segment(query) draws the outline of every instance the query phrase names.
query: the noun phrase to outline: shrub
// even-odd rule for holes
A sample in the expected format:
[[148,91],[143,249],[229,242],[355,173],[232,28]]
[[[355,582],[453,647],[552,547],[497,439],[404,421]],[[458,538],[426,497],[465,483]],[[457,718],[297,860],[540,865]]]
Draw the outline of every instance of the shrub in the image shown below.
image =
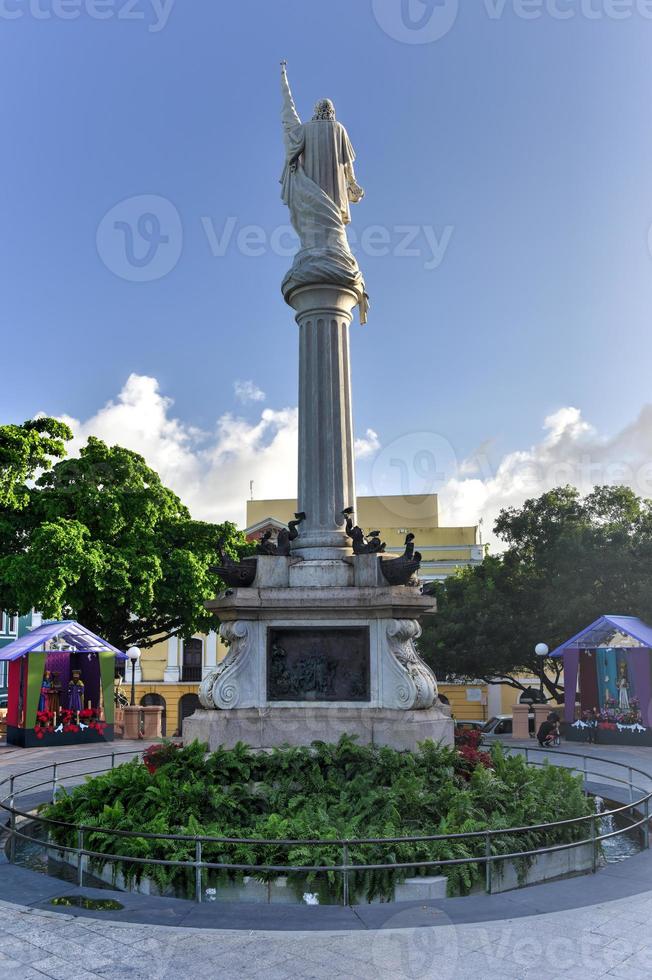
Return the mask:
[[[332,840],[415,837],[480,832],[589,815],[591,807],[583,793],[581,779],[553,766],[532,769],[519,757],[506,757],[497,745],[489,755],[468,744],[457,751],[425,742],[415,753],[360,745],[346,735],[336,745],[317,742],[306,748],[285,748],[259,754],[242,745],[209,753],[198,742],[186,747],[156,745],[146,751],[144,764],[135,760],[85,782],[45,809],[45,817],[88,827],[87,847],[98,852],[168,860],[193,861],[196,836],[221,838],[203,843],[202,860],[222,864],[335,866],[342,863],[343,848]],[[395,884],[412,875],[446,874],[450,894],[464,894],[483,879],[484,865],[436,866],[438,860],[484,856],[485,839],[481,836],[448,840],[349,844],[349,861],[353,864],[399,864],[414,861],[435,862],[429,867],[350,872],[350,899],[390,899]],[[192,896],[194,889],[194,869],[146,866],[125,860],[120,867],[129,882],[149,873],[161,888]],[[506,853],[582,838],[581,826],[495,837],[495,853]],[[308,887],[321,893],[323,900],[340,900],[343,876],[337,871],[291,872],[289,878],[299,894]],[[183,841],[156,840],[138,836],[113,838],[106,830],[189,836]],[[205,874],[205,884],[239,880],[243,873],[226,869]],[[71,828],[53,828],[54,841],[75,847],[77,833]],[[267,882],[278,874],[260,871],[257,877]],[[289,846],[279,843],[285,839],[298,842]],[[96,858],[90,868],[106,864]]]

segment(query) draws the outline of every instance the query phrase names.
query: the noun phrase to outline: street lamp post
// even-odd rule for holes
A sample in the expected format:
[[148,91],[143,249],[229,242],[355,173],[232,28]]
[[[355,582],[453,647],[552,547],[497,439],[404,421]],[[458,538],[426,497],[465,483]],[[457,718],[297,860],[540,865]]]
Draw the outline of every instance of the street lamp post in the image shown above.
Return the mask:
[[135,671],[141,656],[140,648],[133,646],[127,650],[127,655],[131,662],[132,667],[131,688],[131,694],[130,705],[135,707]]
[[[549,655],[549,647],[544,643],[538,643],[535,648],[535,655],[543,660]],[[543,679],[544,664],[542,663],[540,678],[540,691],[541,703],[543,703],[544,696]]]

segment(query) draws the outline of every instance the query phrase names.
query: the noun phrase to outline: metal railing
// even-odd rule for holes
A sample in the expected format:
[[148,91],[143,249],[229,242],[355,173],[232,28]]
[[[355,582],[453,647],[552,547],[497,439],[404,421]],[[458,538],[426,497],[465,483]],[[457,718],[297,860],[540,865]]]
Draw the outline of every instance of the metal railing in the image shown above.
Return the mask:
[[[115,767],[117,757],[140,757],[140,752],[114,752],[92,757],[92,761],[110,759],[110,765],[62,776],[62,769],[91,761],[88,757],[50,764],[0,779],[0,794],[9,786],[9,795],[0,797],[0,809],[9,815],[3,826],[9,838],[8,857],[11,863],[15,862],[16,841],[21,839],[73,857],[79,887],[83,886],[85,865],[90,858],[105,863],[184,868],[194,873],[194,897],[196,902],[202,902],[203,873],[210,870],[242,872],[250,875],[334,873],[342,874],[342,905],[349,905],[349,877],[356,872],[443,868],[470,864],[485,865],[485,890],[491,894],[495,863],[530,858],[592,845],[592,873],[598,871],[600,846],[603,841],[641,829],[643,848],[650,847],[650,803],[652,792],[645,792],[633,779],[641,777],[652,786],[652,775],[636,767],[610,759],[557,749],[553,753],[548,749],[529,747],[507,747],[508,752],[524,754],[527,765],[540,766],[560,755],[580,759],[581,765],[564,766],[584,777],[585,791],[590,777],[628,788],[630,802],[598,814],[527,826],[441,835],[349,839],[287,840],[156,834],[80,825],[38,816],[17,806],[16,796],[50,787],[52,802],[64,782],[107,772]],[[330,865],[257,864],[203,861],[203,850],[206,844],[237,844],[286,848],[331,846],[341,849],[341,862]],[[430,843],[463,840],[484,841],[483,855],[388,863],[354,864],[350,862],[350,850],[356,846]],[[85,846],[88,834],[100,834],[107,837],[182,842],[194,847],[194,860],[167,860],[91,850]],[[589,835],[576,840],[539,848],[503,853],[494,851],[494,841],[504,836],[542,832],[588,824]],[[77,833],[76,847],[67,846],[51,840],[41,841],[19,830],[18,819]],[[598,822],[607,817],[627,817],[631,822],[619,829],[598,833]],[[596,771],[588,766],[595,763],[622,771],[626,776]],[[17,789],[17,783],[37,774],[40,781]],[[533,754],[547,757],[542,761],[532,759]],[[48,771],[49,778],[41,778]]]

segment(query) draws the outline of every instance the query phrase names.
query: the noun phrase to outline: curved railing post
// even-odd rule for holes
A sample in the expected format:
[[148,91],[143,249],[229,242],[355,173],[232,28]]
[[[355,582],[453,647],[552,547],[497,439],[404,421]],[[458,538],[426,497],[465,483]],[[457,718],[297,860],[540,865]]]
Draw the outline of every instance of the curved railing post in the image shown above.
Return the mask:
[[15,861],[16,839],[15,835],[16,821],[15,812],[14,789],[15,777],[12,773],[10,777],[10,846],[9,860],[12,865]]
[[84,857],[83,853],[84,847],[84,829],[83,826],[78,828],[78,864],[77,868],[78,876],[78,887],[83,888],[83,875]]
[[644,809],[643,838],[643,843],[644,849],[649,849],[650,845],[649,818],[650,820],[650,798],[648,795],[645,800]]
[[55,761],[52,766],[52,803],[56,802],[56,795],[58,786],[57,781],[58,765]]
[[628,769],[629,784],[630,798],[630,802],[634,803],[634,798],[633,775],[633,770],[631,766]]
[[348,908],[349,902],[349,874],[348,870],[349,858],[349,854],[348,843],[344,843],[342,848],[343,884],[343,905]]
[[595,875],[597,871],[598,861],[598,843],[596,831],[596,817],[592,816],[590,823],[591,829],[592,855],[592,871]]
[[492,894],[493,876],[492,846],[491,843],[491,832],[487,831],[485,838],[485,876],[486,890],[487,894]]
[[195,845],[195,901],[200,904],[202,900],[202,843],[201,839],[197,839]]

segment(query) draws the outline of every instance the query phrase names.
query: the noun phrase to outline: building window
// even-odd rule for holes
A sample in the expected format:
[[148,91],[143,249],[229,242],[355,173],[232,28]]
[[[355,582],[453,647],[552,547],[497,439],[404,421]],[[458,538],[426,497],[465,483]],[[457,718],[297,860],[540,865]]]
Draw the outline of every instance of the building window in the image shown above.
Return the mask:
[[12,635],[17,633],[18,627],[18,616],[12,615],[8,617],[9,623],[7,632]]
[[202,678],[203,644],[202,640],[194,638],[193,639],[184,641],[181,680],[183,682],[200,682]]
[[0,689],[5,689],[7,686],[7,662],[0,662]]

